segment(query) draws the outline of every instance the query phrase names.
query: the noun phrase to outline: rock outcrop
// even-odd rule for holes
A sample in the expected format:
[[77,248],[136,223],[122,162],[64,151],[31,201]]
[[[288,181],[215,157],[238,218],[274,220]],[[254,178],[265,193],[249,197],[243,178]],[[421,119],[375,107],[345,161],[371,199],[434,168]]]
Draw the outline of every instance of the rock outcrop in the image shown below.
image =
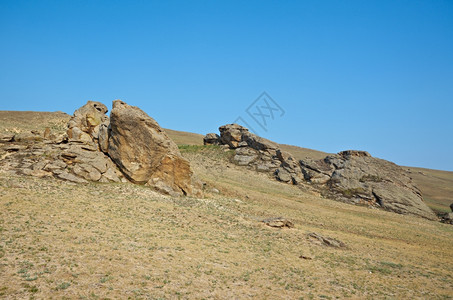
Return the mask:
[[197,195],[201,193],[201,188],[193,175],[189,162],[182,157],[176,144],[171,140],[154,119],[150,117],[144,112],[137,107],[131,106],[119,100],[114,101],[110,119],[110,132],[108,144],[108,154],[128,179],[135,183],[146,184],[154,187],[157,189],[169,194],[192,195]]
[[75,112],[69,121],[66,137],[49,139],[53,135],[47,127],[43,134],[32,132],[20,135],[8,134],[0,135],[0,165],[3,171],[41,177],[53,177],[78,183],[86,183],[90,181],[105,182],[131,182],[150,185],[161,192],[172,195],[201,195],[201,184],[193,175],[189,162],[182,157],[177,146],[165,133],[155,121],[138,108],[118,100],[113,103],[112,116],[111,121],[107,115],[107,107],[99,102],[89,101]]
[[123,178],[122,174],[117,170],[116,166],[106,155],[99,151],[94,147],[75,141],[63,143],[57,143],[47,140],[43,142],[36,141],[32,143],[16,142],[11,142],[7,145],[1,145],[0,153],[3,153],[0,163],[2,170],[9,172],[40,177],[54,177],[78,183],[85,183],[88,181],[111,182],[120,182]]
[[[126,181],[124,177],[108,156],[99,151],[98,141],[99,137],[99,129],[102,124],[108,124],[107,110],[106,106],[98,102],[88,101],[86,105],[79,108],[69,120],[66,134],[54,135],[47,127],[42,135],[33,131],[27,134],[23,133],[10,140],[6,147],[1,147],[4,152],[1,162],[2,169],[14,173],[43,177],[55,177],[60,179],[78,183],[85,183],[89,181],[108,182],[115,182]],[[35,136],[33,138],[27,136]]]
[[[410,214],[433,220],[437,219],[436,215],[423,201],[421,194],[404,169],[391,162],[372,157],[367,151],[347,150],[320,160],[307,159],[296,161],[289,153],[282,151],[276,143],[252,134],[245,128],[236,124],[229,124],[219,127],[220,135],[219,144],[234,150],[233,162],[240,166],[244,166],[250,169],[271,174],[276,180],[296,185],[302,185],[308,189],[313,189],[332,199],[355,204],[362,204],[376,207],[402,214]],[[210,140],[215,136],[211,134],[204,139]]]
[[250,131],[246,128],[236,124],[227,124],[219,128],[220,133],[219,144],[226,145],[231,149],[235,149],[235,154],[233,158],[234,163],[241,166],[245,166],[256,171],[270,173],[278,180],[294,184],[300,182],[303,178],[300,168],[296,160],[288,153],[281,150],[276,143],[263,138],[249,132]]
[[334,199],[348,202],[371,205],[402,214],[411,214],[434,220],[437,218],[430,208],[424,203],[421,193],[413,183],[405,170],[392,162],[372,157],[369,153],[363,151],[347,150],[334,155],[330,155],[321,160],[301,160],[300,163],[305,180],[316,186],[327,196]]

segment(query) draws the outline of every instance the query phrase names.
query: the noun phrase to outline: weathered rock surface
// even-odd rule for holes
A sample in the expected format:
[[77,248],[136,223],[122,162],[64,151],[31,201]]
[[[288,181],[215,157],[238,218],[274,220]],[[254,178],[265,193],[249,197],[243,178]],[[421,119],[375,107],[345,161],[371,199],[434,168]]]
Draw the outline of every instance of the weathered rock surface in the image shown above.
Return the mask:
[[[277,144],[254,134],[250,133],[248,129],[237,124],[227,124],[219,128],[220,136],[219,143],[235,150],[235,154],[233,157],[233,162],[241,166],[245,166],[256,171],[270,173],[278,180],[294,184],[296,184],[302,180],[303,176],[297,162],[290,154],[279,149]],[[211,133],[204,138],[208,139],[212,137]]]
[[341,152],[336,155],[331,155],[326,157],[322,160],[301,160],[300,163],[305,180],[319,187],[323,193],[331,198],[347,202],[367,204],[383,208],[383,209],[403,214],[411,214],[434,220],[437,218],[430,208],[424,203],[420,192],[414,184],[404,169],[391,162],[372,157],[369,153],[362,151],[349,150]]
[[[107,129],[109,123],[109,119],[106,114],[108,111],[107,107],[102,103],[93,101],[89,101],[83,106],[75,111],[73,116],[68,123],[68,127],[67,134],[70,140],[82,142],[88,144],[92,144],[99,145],[100,149],[105,152],[105,140],[108,138],[106,129]],[[101,138],[99,137],[101,132]]]
[[146,184],[152,186],[165,193],[183,195],[199,195],[201,192],[201,185],[194,177],[189,162],[182,157],[177,146],[167,135],[154,119],[150,117],[144,112],[137,107],[131,106],[117,99],[113,104],[110,121],[110,134],[108,144],[108,154],[128,179],[135,183]]

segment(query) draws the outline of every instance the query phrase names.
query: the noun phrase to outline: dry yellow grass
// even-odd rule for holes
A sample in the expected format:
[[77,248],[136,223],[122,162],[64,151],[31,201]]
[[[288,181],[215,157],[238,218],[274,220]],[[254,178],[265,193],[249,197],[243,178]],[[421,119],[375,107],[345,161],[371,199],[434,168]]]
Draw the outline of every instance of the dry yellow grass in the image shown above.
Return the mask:
[[[196,171],[208,184],[221,190],[221,194],[209,194],[203,199],[164,197],[145,187],[128,184],[99,184],[75,185],[54,180],[2,175],[0,183],[1,264],[0,275],[0,294],[6,298],[114,298],[300,298],[441,298],[447,298],[453,293],[452,274],[450,260],[453,254],[453,226],[331,201],[288,185],[272,181],[262,174],[253,175],[225,162],[213,172],[209,167],[224,156],[215,149],[207,149],[207,153],[191,152],[184,154],[197,164]],[[344,241],[348,249],[337,249],[320,246],[308,241],[305,234],[312,231]],[[264,226],[259,220],[283,215],[295,223],[295,229],[276,229]],[[300,256],[313,258],[308,261]]]
[[19,133],[24,132],[29,132],[32,130],[36,130],[40,132],[44,132],[45,128],[48,127],[55,133],[61,133],[65,131],[67,127],[67,123],[71,117],[67,114],[62,112],[44,112],[22,111],[0,111],[0,133],[7,132]]
[[[231,154],[216,147],[191,146],[182,148],[183,155],[191,161],[194,171],[206,184],[206,198],[173,198],[160,195],[146,187],[130,184],[98,184],[77,185],[56,180],[0,174],[0,299],[60,299],[64,298],[97,299],[248,299],[333,299],[337,298],[384,299],[451,299],[453,294],[453,272],[451,268],[453,253],[453,226],[369,208],[345,204],[322,198],[309,188],[301,189],[269,179],[267,175],[247,170],[227,162]],[[343,241],[348,248],[338,249],[319,245],[306,238],[311,231]],[[296,225],[291,230],[266,227],[260,220],[283,215]],[[212,188],[220,190],[219,194],[211,192]]]
[[181,145],[203,145],[203,135],[194,133],[185,132],[172,130],[170,129],[164,129],[167,134],[176,144]]
[[411,176],[418,187],[419,187],[423,194],[425,201],[433,210],[443,212],[451,212],[450,205],[453,204],[453,172],[444,171],[410,167],[408,168],[411,172]]

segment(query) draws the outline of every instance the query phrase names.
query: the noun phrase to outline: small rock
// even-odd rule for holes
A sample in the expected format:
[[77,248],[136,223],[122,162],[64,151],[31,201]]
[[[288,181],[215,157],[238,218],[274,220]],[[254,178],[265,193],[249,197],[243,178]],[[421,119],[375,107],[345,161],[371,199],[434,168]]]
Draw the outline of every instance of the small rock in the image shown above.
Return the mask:
[[300,256],[299,257],[299,258],[307,260],[311,260],[314,258],[307,256],[302,255]]
[[263,220],[262,222],[268,226],[276,228],[282,228],[286,227],[289,228],[293,228],[294,226],[294,224],[290,221],[285,218],[281,217],[276,217],[278,218],[271,218]]

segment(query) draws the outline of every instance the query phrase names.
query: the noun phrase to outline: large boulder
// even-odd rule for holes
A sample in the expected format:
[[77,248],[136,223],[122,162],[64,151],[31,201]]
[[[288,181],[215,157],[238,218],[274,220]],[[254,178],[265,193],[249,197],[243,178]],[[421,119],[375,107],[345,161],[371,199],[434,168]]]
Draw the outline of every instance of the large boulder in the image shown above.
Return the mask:
[[438,218],[433,212],[424,202],[420,192],[414,184],[405,170],[392,162],[372,157],[369,153],[363,151],[349,150],[341,152],[336,155],[330,155],[321,160],[314,161],[309,159],[300,161],[301,168],[305,179],[321,189],[324,193],[330,197],[341,201],[373,205],[384,209],[402,214],[411,214],[434,220]]
[[108,153],[111,158],[130,181],[141,184],[146,184],[152,186],[161,191],[173,195],[200,195],[201,191],[201,185],[194,177],[189,162],[182,157],[177,146],[167,135],[155,120],[137,107],[131,106],[119,100],[113,101],[113,106],[110,118],[110,133],[108,143]]

